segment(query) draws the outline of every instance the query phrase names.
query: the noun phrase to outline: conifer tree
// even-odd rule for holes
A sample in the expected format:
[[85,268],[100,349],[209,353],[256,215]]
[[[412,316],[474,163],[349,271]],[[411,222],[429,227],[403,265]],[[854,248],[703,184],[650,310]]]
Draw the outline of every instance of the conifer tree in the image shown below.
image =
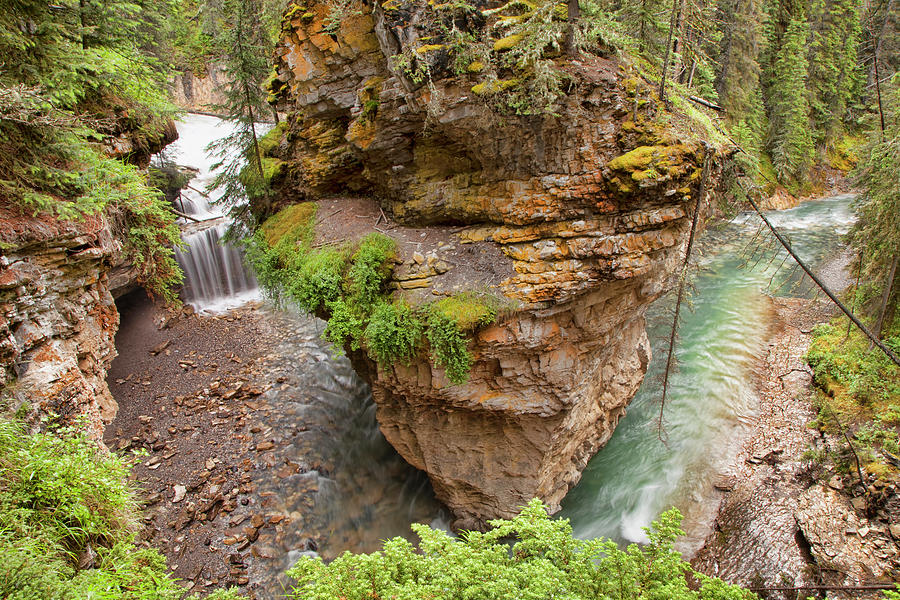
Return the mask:
[[834,142],[840,134],[856,78],[857,62],[857,49],[860,35],[859,0],[817,0],[813,4],[813,32],[811,36],[809,70],[810,106],[816,144],[823,147]]
[[[232,216],[239,222],[246,222],[251,219],[254,210],[264,213],[268,211],[270,201],[264,161],[259,145],[258,124],[269,111],[262,85],[270,69],[266,35],[260,18],[262,7],[260,0],[224,0],[221,6],[223,24],[222,45],[226,50],[225,69],[229,82],[224,91],[225,103],[214,108],[237,126],[233,133],[210,145],[210,149],[224,157],[214,167],[220,171],[212,185],[223,190],[222,201],[229,205]],[[251,198],[260,206],[250,207]]]
[[716,81],[719,103],[725,110],[728,120],[733,124],[747,119],[757,101],[760,82],[760,67],[758,61],[762,43],[762,12],[759,0],[724,0],[719,7],[720,11],[719,19],[723,29],[722,49],[719,61],[721,68]]
[[770,130],[770,152],[776,173],[781,181],[803,183],[813,159],[813,141],[810,129],[809,107],[807,90],[808,76],[807,43],[809,36],[809,25],[802,11],[798,11],[791,20],[784,34],[781,45],[777,51],[772,69],[772,82],[768,91]]
[[897,167],[900,163],[900,76],[895,75],[884,96],[885,130],[881,130],[878,115],[873,115],[873,123],[866,143],[860,151],[860,160],[856,172],[856,182],[861,191],[857,204],[858,220],[851,231],[851,240],[866,258],[865,266],[867,278],[882,285],[877,311],[876,335],[882,336],[885,331],[889,331],[896,318],[900,273],[897,266],[900,255],[900,171]]

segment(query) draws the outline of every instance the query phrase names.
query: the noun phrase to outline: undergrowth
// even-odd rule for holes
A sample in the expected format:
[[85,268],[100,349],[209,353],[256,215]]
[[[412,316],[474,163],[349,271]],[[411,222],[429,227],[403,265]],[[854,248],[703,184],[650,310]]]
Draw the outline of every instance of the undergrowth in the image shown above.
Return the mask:
[[[819,389],[816,403],[819,411],[816,425],[841,437],[844,428],[850,436],[866,470],[877,476],[883,476],[895,471],[885,453],[895,456],[900,454],[898,434],[900,430],[900,368],[894,364],[877,348],[869,349],[869,340],[854,327],[847,336],[846,319],[842,318],[815,328],[807,359],[813,370],[815,383]],[[837,465],[845,470],[851,469],[849,448],[845,448],[836,459]],[[896,351],[900,351],[900,334],[887,337],[884,342]]]
[[[580,540],[573,537],[568,519],[551,519],[541,501],[533,500],[512,520],[493,520],[488,532],[462,532],[458,538],[423,524],[413,524],[412,528],[421,540],[417,547],[400,536],[384,542],[383,550],[367,554],[345,553],[327,565],[318,558],[303,557],[288,573],[297,583],[288,598],[311,600],[390,598],[401,600],[417,600],[422,598],[511,600],[561,598],[575,600],[600,598],[622,600],[633,598],[680,600],[751,600],[757,595],[696,572],[673,547],[676,537],[683,534],[679,527],[681,516],[675,508],[667,512],[647,531],[649,542],[645,547],[633,544],[623,551],[612,541],[600,539]],[[695,581],[689,586],[686,575]]]
[[[125,459],[100,451],[96,445],[72,428],[59,428],[51,433],[26,434],[21,422],[0,418],[0,597],[9,600],[180,600],[186,592],[169,576],[164,558],[154,549],[139,548],[135,543],[138,513],[133,491],[125,482],[130,466]],[[236,600],[241,597],[230,591],[221,591],[207,597],[216,600]]]
[[337,347],[364,351],[383,368],[397,362],[408,364],[420,353],[429,350],[433,361],[443,368],[452,384],[460,384],[467,380],[474,359],[468,348],[468,332],[494,321],[502,308],[500,300],[490,295],[471,292],[414,307],[399,299],[393,299],[388,284],[397,254],[396,244],[389,236],[372,232],[355,244],[314,246],[313,241],[317,206],[313,202],[289,206],[268,219],[247,242],[247,257],[265,291],[276,300],[290,300],[306,311],[328,319],[323,335]]

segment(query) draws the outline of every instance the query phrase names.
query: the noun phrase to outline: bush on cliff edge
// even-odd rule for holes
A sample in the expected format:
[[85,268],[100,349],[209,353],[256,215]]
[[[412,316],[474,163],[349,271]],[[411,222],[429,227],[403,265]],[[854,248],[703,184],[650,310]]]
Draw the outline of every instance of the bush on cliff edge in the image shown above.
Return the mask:
[[347,243],[317,247],[313,244],[317,205],[313,203],[302,203],[287,207],[266,220],[252,237],[246,240],[246,256],[264,290],[277,301],[286,296],[307,312],[325,317],[329,320],[323,336],[339,348],[362,349],[384,369],[396,361],[407,364],[427,346],[435,363],[442,367],[452,385],[467,381],[473,361],[472,353],[468,349],[469,333],[478,327],[493,323],[504,307],[503,301],[488,294],[469,292],[412,307],[401,297],[395,297],[388,285],[397,254],[397,247],[394,239],[379,233],[370,233],[355,244]]
[[[515,519],[491,521],[492,529],[486,533],[465,532],[457,539],[420,523],[411,526],[421,539],[418,550],[408,541],[399,537],[385,542],[382,551],[358,555],[347,552],[327,565],[317,558],[303,557],[289,573],[297,582],[290,598],[298,600],[370,600],[374,598],[391,598],[396,600],[451,599],[503,600],[588,599],[622,600],[634,598],[668,600],[748,600],[756,598],[755,594],[695,572],[673,548],[674,539],[684,533],[678,528],[681,516],[675,508],[664,513],[648,532],[650,543],[643,547],[633,544],[623,551],[613,541],[597,539],[583,541],[574,538],[568,520],[550,519],[540,500],[532,500]],[[517,540],[510,547],[504,542],[510,538]],[[689,585],[688,578],[693,579],[697,585]]]

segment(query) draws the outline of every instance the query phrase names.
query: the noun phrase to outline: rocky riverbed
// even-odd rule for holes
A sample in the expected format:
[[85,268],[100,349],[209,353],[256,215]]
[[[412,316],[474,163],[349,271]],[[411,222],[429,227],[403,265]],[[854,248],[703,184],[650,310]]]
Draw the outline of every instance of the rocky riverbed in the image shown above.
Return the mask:
[[317,552],[327,558],[346,550],[373,551],[383,538],[409,533],[409,522],[432,522],[442,514],[425,476],[406,465],[377,432],[368,388],[356,377],[345,358],[336,361],[320,338],[321,322],[252,304],[221,315],[196,315],[190,309],[174,314],[165,312],[138,294],[119,301],[123,321],[117,341],[120,354],[110,370],[109,385],[120,406],[118,418],[107,428],[105,442],[118,452],[138,451],[133,475],[146,504],[142,541],[163,551],[176,576],[184,579],[187,587],[199,590],[236,585],[254,598],[274,598],[287,582],[282,573],[305,552]]
[[[758,415],[731,470],[716,483],[723,495],[713,532],[691,562],[698,570],[750,588],[760,588],[761,597],[794,598],[817,594],[825,598],[823,586],[865,586],[897,580],[900,570],[900,515],[896,509],[900,502],[900,495],[894,486],[861,486],[854,475],[842,475],[809,459],[807,452],[838,444],[808,425],[816,418],[811,401],[811,371],[803,358],[809,346],[811,328],[835,315],[835,308],[829,302],[778,298],[772,300],[774,318],[767,352],[755,375],[760,399]],[[828,598],[880,598],[882,592],[875,590],[828,591]],[[838,274],[843,271],[832,264],[824,271]]]

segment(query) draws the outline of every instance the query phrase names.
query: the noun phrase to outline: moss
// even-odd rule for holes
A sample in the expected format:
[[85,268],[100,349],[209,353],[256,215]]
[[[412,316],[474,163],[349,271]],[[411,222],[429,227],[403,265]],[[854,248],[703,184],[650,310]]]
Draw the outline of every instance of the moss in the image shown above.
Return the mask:
[[317,211],[317,204],[310,202],[290,206],[280,211],[267,219],[259,229],[268,245],[272,248],[284,240],[294,243],[298,241],[309,241],[312,235],[314,222]]
[[283,137],[288,129],[288,124],[285,120],[274,127],[264,136],[257,141],[262,155],[266,157],[273,157],[275,152],[280,144]]
[[846,174],[854,169],[859,159],[856,153],[856,148],[861,142],[861,140],[852,136],[845,135],[831,147],[827,148],[826,153],[826,157],[828,164],[832,167],[841,171]]
[[654,156],[662,151],[664,147],[656,146],[640,146],[632,150],[611,160],[607,165],[611,170],[620,171],[632,172],[645,169],[650,165],[653,160]]
[[447,47],[443,44],[431,44],[429,45],[425,45],[420,47],[416,49],[416,53],[421,55],[426,53],[438,51]]
[[521,83],[521,79],[517,78],[511,78],[513,79],[493,80],[477,84],[471,88],[471,91],[477,95],[488,95],[493,94],[515,87]]
[[284,13],[282,21],[283,24],[288,24],[294,19],[301,16],[306,11],[306,7],[301,4],[294,4]]
[[483,71],[485,67],[484,63],[480,61],[473,61],[466,68],[467,72],[472,73],[477,73]]
[[471,331],[477,327],[492,323],[498,315],[497,299],[490,296],[484,296],[471,293],[463,293],[437,301],[430,306],[431,311],[453,321],[461,331]]
[[[887,467],[880,457],[879,448],[895,454],[900,450],[898,434],[900,423],[900,368],[893,364],[882,352],[875,350],[870,351],[868,339],[854,327],[847,337],[847,320],[842,318],[815,328],[806,358],[813,370],[814,380],[820,391],[817,403],[819,409],[818,426],[840,438],[842,428],[853,432],[858,450],[865,461],[872,463],[865,468],[877,476],[885,475]],[[887,336],[884,342],[895,348],[900,347],[900,336]],[[837,455],[839,463],[849,457]]]
[[642,171],[634,171],[631,176],[633,180],[638,182],[643,181],[649,179],[656,179],[661,175],[652,167]]
[[503,51],[510,50],[521,42],[524,38],[523,34],[514,34],[500,39],[495,42],[493,46],[493,51]]

